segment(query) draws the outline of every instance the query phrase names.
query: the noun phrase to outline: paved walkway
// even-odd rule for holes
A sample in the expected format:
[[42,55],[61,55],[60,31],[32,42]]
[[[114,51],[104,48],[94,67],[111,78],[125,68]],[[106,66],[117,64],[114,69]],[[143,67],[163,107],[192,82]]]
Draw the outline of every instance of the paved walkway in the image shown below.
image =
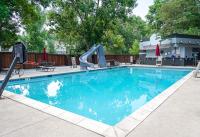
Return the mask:
[[[198,137],[200,134],[200,84],[200,78],[197,79],[191,78],[180,88],[175,93],[147,118],[134,130],[127,137]],[[39,111],[9,99],[2,99],[0,102],[0,136],[3,137],[67,137],[65,136],[74,137],[99,137],[100,135],[65,121]],[[56,71],[61,73],[63,68],[66,73],[67,68],[62,67]],[[38,71],[37,75],[41,75],[43,73]],[[42,72],[44,73],[48,73],[48,72]]]
[[9,99],[2,99],[4,100],[0,100],[0,131],[0,136],[3,137],[100,137],[97,134],[77,126],[65,121],[39,111],[31,108],[22,104],[16,102]]
[[170,97],[163,104],[138,126],[135,130],[130,133],[128,137],[199,137],[200,135],[200,78],[196,79],[195,78],[191,78],[179,89]]
[[[32,69],[24,70],[24,71],[22,70],[20,71],[23,71],[23,75],[19,76],[21,75],[14,74],[14,71],[13,74],[11,77],[11,79],[15,79],[28,77],[37,76],[45,75],[56,74],[60,73],[73,72],[80,71],[80,67],[78,66],[77,68],[73,68],[70,66],[58,66],[60,67],[56,67],[54,71],[50,71],[46,72],[42,71],[36,71],[36,69]],[[0,80],[2,80],[5,76],[6,72],[1,72],[0,75]]]

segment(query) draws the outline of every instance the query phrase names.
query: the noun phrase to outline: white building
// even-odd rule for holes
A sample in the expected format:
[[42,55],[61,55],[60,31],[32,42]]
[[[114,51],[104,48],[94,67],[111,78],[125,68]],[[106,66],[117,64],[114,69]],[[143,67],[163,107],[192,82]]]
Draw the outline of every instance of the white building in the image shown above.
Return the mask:
[[195,55],[199,55],[197,56],[200,60],[200,36],[187,35],[179,34],[174,34],[170,35],[164,39],[161,40],[161,39],[156,36],[156,34],[153,34],[150,38],[150,40],[148,41],[144,41],[140,43],[140,51],[146,54],[146,58],[152,58],[156,57],[155,54],[156,45],[159,44],[160,46],[160,50],[163,57],[172,57],[172,55],[175,55],[175,57],[186,58],[194,58]]
[[143,58],[156,58],[155,53],[156,45],[158,44],[160,48],[161,56],[164,58],[177,58],[181,60],[191,59],[200,60],[200,36],[191,35],[179,34],[174,34],[170,35],[165,38],[161,39],[161,37],[160,37],[155,34],[153,34],[150,38],[150,40],[148,41],[144,41],[140,43],[140,53],[144,54],[143,55]]

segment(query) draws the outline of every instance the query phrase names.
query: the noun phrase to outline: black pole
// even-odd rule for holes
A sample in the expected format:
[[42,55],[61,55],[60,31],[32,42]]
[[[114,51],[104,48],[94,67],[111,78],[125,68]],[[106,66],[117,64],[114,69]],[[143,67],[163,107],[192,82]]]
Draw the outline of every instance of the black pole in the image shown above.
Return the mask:
[[15,56],[13,61],[7,73],[5,78],[4,79],[0,88],[0,98],[2,94],[4,90],[4,89],[6,86],[13,71],[15,66],[16,65],[19,58],[20,57]]

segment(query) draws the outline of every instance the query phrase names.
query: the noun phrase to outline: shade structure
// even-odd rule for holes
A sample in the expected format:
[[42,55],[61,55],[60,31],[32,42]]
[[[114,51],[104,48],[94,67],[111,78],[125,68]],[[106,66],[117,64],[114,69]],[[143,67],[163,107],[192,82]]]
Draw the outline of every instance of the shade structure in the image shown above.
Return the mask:
[[155,54],[156,56],[160,56],[160,49],[158,43],[156,47]]
[[46,61],[47,59],[47,57],[46,48],[43,48],[43,60]]

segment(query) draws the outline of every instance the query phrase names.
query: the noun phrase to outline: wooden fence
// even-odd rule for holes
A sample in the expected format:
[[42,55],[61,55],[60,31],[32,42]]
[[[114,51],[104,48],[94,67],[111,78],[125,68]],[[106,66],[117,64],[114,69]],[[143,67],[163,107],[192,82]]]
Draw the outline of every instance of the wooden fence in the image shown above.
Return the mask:
[[[55,62],[55,66],[70,66],[71,64],[71,56],[69,55],[52,54],[48,54],[47,57],[48,62]],[[0,52],[0,68],[7,68],[9,67],[11,63],[13,58],[11,52]],[[130,61],[130,56],[132,56],[132,55],[106,55],[106,60],[114,60],[118,61],[122,63],[129,63]],[[42,62],[42,58],[43,54],[41,53],[27,53],[27,60],[33,62]],[[95,55],[93,55],[91,61],[96,64],[97,62],[97,56]],[[26,69],[33,68],[33,66],[29,64],[24,64],[23,67],[24,68]],[[79,57],[81,56],[77,56],[76,59],[77,64],[79,64]],[[133,62],[134,61],[136,61],[138,57],[137,56],[133,56]]]

